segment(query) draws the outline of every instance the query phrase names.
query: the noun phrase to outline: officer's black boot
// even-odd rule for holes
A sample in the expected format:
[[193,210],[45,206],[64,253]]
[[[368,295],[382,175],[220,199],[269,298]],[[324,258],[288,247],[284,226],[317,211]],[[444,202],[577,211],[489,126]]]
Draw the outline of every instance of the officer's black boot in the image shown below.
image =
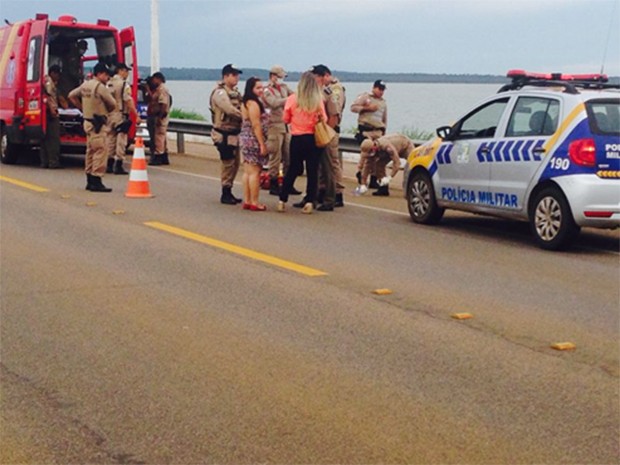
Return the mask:
[[112,156],[108,157],[107,164],[106,173],[113,173],[114,164],[114,160]]
[[377,189],[381,187],[378,183],[377,177],[373,175],[371,175],[370,179],[369,188],[372,189]]
[[344,207],[343,194],[341,193],[337,193],[335,199],[334,207]]
[[90,190],[94,192],[110,192],[113,190],[112,189],[105,186],[102,182],[102,178],[97,176],[92,176],[93,187]]
[[386,184],[386,186],[380,186],[376,192],[372,193],[373,196],[389,196],[389,188]]
[[325,193],[326,195],[326,190],[324,189],[319,189],[317,196],[317,203],[320,204],[324,203]]
[[276,177],[271,177],[270,180],[270,187],[269,194],[272,195],[279,195],[280,193],[280,187],[278,184],[278,178]]
[[87,190],[92,190],[94,186],[93,176],[90,174],[86,174],[87,180],[87,184],[85,188]]
[[162,154],[162,164],[165,165],[170,165],[169,156],[167,151]]
[[232,205],[236,205],[238,203],[237,202],[231,191],[231,187],[226,187],[225,185],[222,189],[221,199],[220,200],[222,204]]
[[163,155],[159,154],[152,154],[151,156],[148,164],[151,166],[159,166],[163,164]]
[[117,175],[125,175],[130,174],[124,169],[123,165],[123,161],[121,160],[116,160],[114,163],[113,173]]

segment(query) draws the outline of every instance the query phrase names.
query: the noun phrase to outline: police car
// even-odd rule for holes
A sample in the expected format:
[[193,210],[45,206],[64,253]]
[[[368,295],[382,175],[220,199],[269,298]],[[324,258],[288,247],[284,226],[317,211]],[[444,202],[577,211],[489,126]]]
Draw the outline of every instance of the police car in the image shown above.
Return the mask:
[[437,129],[438,137],[415,149],[408,158],[404,176],[404,190],[411,218],[417,223],[432,224],[439,222],[446,208],[529,221],[536,241],[543,249],[556,250],[568,247],[582,227],[615,228],[620,225],[620,86],[609,85],[606,75],[578,75],[530,73],[520,70],[511,70],[507,76],[513,80],[452,125]]

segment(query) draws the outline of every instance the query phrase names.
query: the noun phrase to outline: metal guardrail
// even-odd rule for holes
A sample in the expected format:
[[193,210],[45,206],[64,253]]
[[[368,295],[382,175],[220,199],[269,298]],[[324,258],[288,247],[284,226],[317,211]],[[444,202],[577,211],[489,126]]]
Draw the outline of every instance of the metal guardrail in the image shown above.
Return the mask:
[[[177,137],[177,153],[185,153],[185,134],[196,135],[210,137],[212,128],[212,124],[202,121],[198,121],[179,119],[169,119],[168,132],[176,133]],[[360,153],[360,146],[356,139],[350,135],[340,135],[339,150],[343,152]],[[418,146],[427,141],[421,140],[413,140],[414,145]]]

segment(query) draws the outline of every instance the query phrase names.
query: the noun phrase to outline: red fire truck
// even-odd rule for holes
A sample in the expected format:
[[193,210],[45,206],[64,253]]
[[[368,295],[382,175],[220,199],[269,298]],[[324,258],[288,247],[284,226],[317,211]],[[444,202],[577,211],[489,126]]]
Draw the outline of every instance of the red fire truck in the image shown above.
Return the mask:
[[[60,65],[62,72],[58,86],[60,103],[61,143],[64,148],[85,148],[85,135],[82,128],[82,116],[79,110],[70,107],[67,94],[89,77],[89,73],[97,62],[103,62],[111,67],[117,63],[124,63],[133,68],[128,79],[136,102],[138,83],[137,60],[134,28],[130,27],[120,30],[110,25],[109,21],[99,19],[96,24],[82,23],[72,16],[64,15],[53,21],[45,14],[37,14],[35,18],[9,24],[0,28],[0,115],[1,163],[11,164],[16,162],[22,152],[39,144],[46,130],[46,114],[45,93],[43,89],[45,74],[51,65]],[[135,132],[135,125],[131,125],[130,140]]]

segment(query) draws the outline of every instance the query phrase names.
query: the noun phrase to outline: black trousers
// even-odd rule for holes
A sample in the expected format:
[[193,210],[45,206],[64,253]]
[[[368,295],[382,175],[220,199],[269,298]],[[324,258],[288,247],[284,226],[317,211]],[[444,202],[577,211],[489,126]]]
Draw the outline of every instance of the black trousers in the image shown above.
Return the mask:
[[298,175],[303,169],[303,164],[305,161],[305,168],[307,179],[306,194],[305,198],[306,202],[316,202],[317,191],[318,187],[318,176],[319,160],[321,149],[316,147],[313,134],[305,135],[292,135],[290,147],[290,165],[283,182],[283,186],[280,195],[280,201],[287,202],[291,191]]

